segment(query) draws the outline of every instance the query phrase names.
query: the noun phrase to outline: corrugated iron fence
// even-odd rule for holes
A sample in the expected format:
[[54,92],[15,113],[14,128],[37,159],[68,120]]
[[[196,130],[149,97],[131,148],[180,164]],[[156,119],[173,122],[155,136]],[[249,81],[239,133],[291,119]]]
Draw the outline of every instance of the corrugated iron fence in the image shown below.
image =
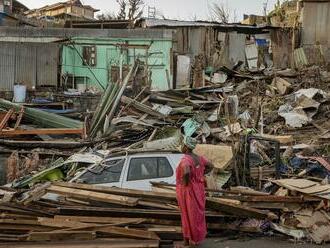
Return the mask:
[[23,83],[30,89],[39,86],[57,86],[58,78],[59,53],[60,45],[52,43],[30,43],[8,42],[0,42],[0,91],[12,91],[15,83]]

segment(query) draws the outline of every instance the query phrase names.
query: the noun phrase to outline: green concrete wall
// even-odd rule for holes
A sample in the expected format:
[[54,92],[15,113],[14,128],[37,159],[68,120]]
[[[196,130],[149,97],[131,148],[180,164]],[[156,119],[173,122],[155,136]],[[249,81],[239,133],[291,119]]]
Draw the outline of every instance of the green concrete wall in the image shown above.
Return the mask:
[[[120,49],[119,44],[140,45],[151,45],[147,53],[145,49],[137,48],[129,48],[128,52],[124,53],[123,60],[123,64],[133,64],[134,60],[139,57],[140,61],[146,61],[146,55],[148,55],[148,65],[151,71],[152,90],[162,91],[168,89],[168,84],[166,74],[167,69],[169,73],[172,86],[171,58],[172,40],[168,39],[135,39],[129,38],[117,39],[105,39],[101,38],[97,39],[91,38],[73,38],[73,45],[64,45],[62,52],[62,74],[72,74],[76,77],[80,77],[81,82],[86,81],[89,87],[98,87],[98,80],[105,88],[111,79],[109,71],[113,65],[119,66],[120,62]],[[83,46],[94,45],[96,46],[96,65],[89,70],[88,66],[84,66],[81,58],[78,53],[79,52],[82,56]]]

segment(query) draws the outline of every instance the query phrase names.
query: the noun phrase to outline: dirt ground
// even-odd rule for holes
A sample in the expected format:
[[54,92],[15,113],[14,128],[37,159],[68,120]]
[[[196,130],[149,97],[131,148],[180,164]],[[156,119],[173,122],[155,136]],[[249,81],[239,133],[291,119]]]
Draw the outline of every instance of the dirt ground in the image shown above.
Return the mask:
[[277,237],[271,238],[272,237],[262,238],[251,238],[247,237],[249,238],[244,238],[236,240],[231,240],[224,238],[223,239],[219,238],[209,239],[204,242],[199,248],[276,248],[313,248],[328,247],[330,248],[330,244],[322,245],[315,245],[308,243],[297,242],[291,241],[287,239]]

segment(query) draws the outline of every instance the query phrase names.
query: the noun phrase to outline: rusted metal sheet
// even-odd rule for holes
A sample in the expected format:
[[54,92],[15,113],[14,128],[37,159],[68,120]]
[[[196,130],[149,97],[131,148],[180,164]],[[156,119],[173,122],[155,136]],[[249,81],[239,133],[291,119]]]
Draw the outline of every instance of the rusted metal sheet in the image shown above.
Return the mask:
[[59,45],[51,43],[30,43],[8,42],[0,42],[0,91],[12,91],[15,83],[22,83],[26,85],[28,89],[38,86],[57,86],[58,79],[59,49]]
[[15,45],[15,55],[16,59],[15,74],[16,83],[20,83],[26,85],[28,89],[33,89],[36,85],[36,47],[30,43],[25,43],[21,44],[17,43],[13,45]]
[[215,47],[218,35],[218,31],[213,28],[209,27],[181,27],[177,29],[175,41],[176,43],[176,51],[180,54],[189,54],[193,58],[199,55],[204,55],[207,63],[212,63],[212,57],[215,52]]
[[292,40],[292,34],[289,30],[285,30],[280,29],[276,30],[272,30],[271,33],[272,47],[273,57],[274,67],[277,68],[287,68],[294,64],[293,61]]
[[319,2],[304,2],[303,15],[303,44],[308,46],[309,45],[314,45],[318,43],[330,47],[330,25],[329,27],[330,19],[330,1],[324,2],[317,1]]
[[12,45],[4,43],[6,44],[0,44],[0,91],[11,91],[13,90],[13,86],[15,82],[15,50]]
[[319,1],[311,2],[313,1],[304,2],[303,15],[303,19],[302,44],[304,48],[307,57],[308,57],[311,64],[323,65],[330,60],[330,2],[326,1],[323,2]]
[[38,44],[36,45],[37,53],[37,69],[37,85],[40,86],[57,86],[58,80],[57,75],[58,75],[59,53],[59,45],[57,44]]
[[216,67],[225,65],[230,67],[240,60],[244,62],[245,60],[245,44],[246,34],[236,32],[226,31],[221,32],[221,31],[211,27],[178,27],[175,36],[175,43],[174,50],[180,55],[189,55],[193,59],[200,55],[203,55],[205,60],[206,64]]

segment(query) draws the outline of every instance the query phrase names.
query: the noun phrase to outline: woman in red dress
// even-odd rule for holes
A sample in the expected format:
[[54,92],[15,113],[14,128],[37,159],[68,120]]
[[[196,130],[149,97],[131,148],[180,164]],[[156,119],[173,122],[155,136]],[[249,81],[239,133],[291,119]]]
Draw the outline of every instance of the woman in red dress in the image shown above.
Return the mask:
[[205,157],[194,154],[193,151],[197,144],[197,140],[190,137],[184,137],[184,144],[181,151],[185,154],[176,170],[176,193],[181,215],[182,228],[184,240],[184,246],[195,246],[201,243],[205,238],[207,233],[207,229],[205,215],[205,204],[206,200],[205,193],[205,183],[204,176],[212,170],[213,166]]

